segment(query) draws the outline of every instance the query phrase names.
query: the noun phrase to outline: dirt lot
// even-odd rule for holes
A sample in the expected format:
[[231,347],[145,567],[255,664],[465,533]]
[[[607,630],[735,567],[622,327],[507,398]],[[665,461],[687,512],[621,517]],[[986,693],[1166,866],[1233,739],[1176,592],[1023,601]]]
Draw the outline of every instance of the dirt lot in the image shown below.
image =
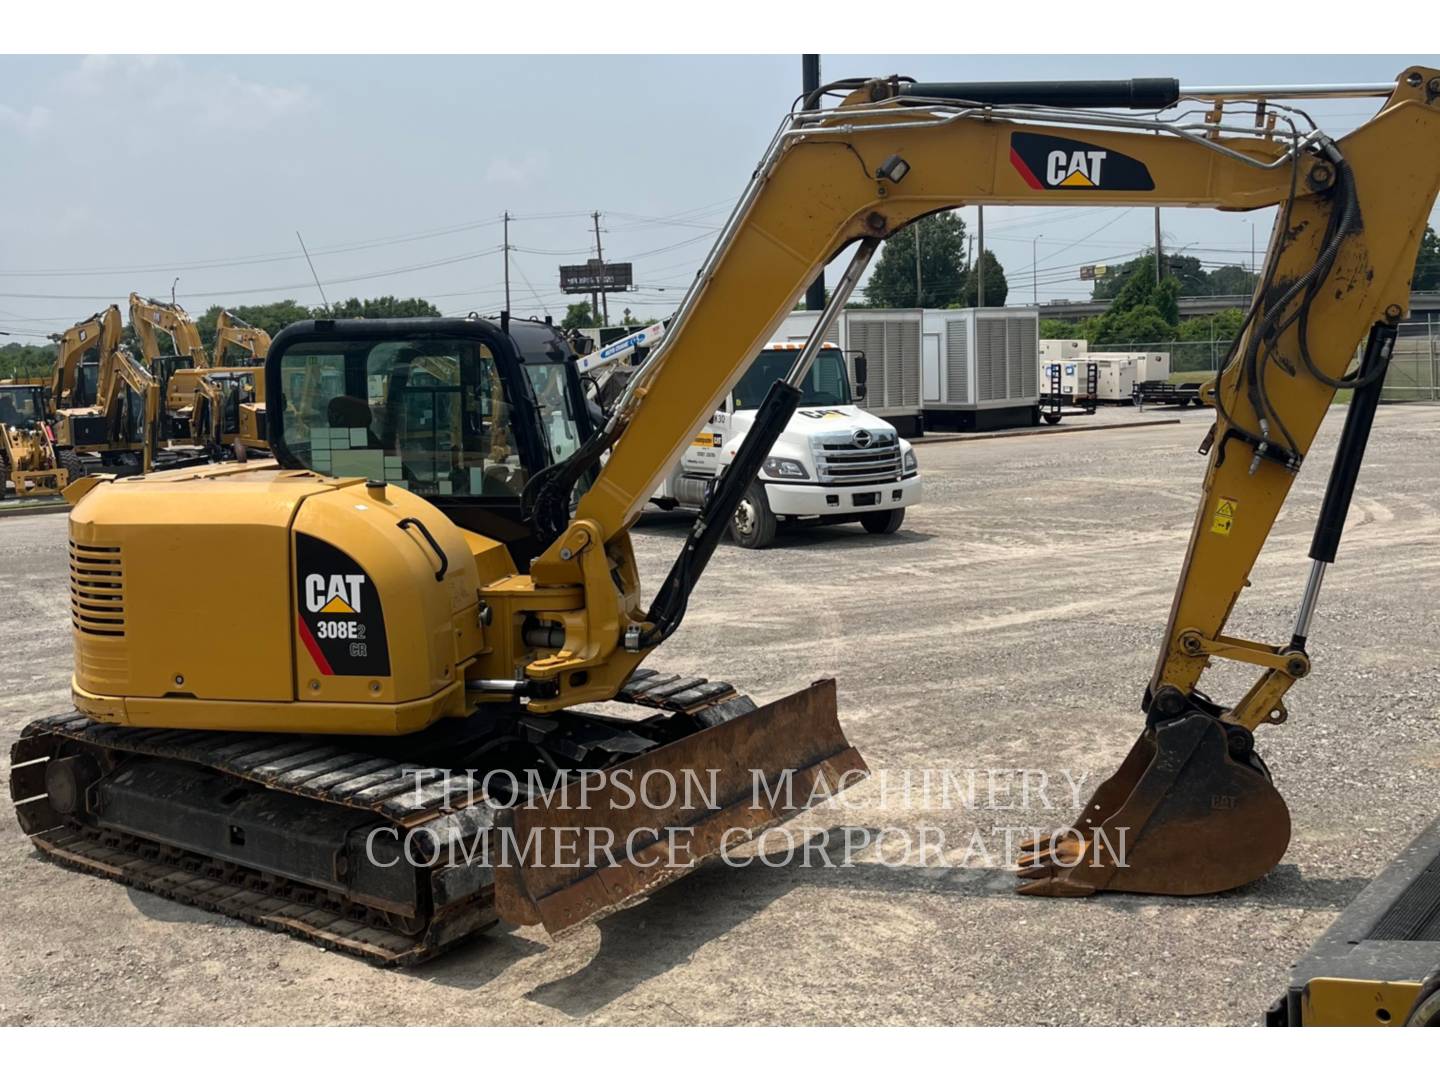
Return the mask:
[[[536,931],[498,931],[418,970],[393,972],[52,866],[34,855],[7,811],[0,820],[0,1022],[15,1023],[795,1024],[1252,1023],[1285,986],[1287,966],[1434,813],[1440,754],[1440,604],[1439,412],[1419,406],[1383,409],[1344,542],[1312,635],[1317,672],[1290,695],[1291,723],[1263,731],[1260,746],[1295,817],[1295,838],[1281,866],[1256,886],[1197,901],[1109,896],[1083,901],[1015,897],[994,827],[1064,824],[1072,816],[1064,786],[1024,799],[1015,770],[1071,771],[1087,789],[1117,764],[1142,722],[1137,708],[1165,620],[1205,462],[1193,452],[1205,428],[1198,412],[1178,425],[921,446],[927,498],[894,537],[870,537],[854,526],[790,534],[765,553],[722,547],[693,601],[687,625],[655,659],[668,669],[724,676],[765,701],[827,675],[839,679],[842,722],[877,774],[847,800],[800,818],[801,827],[943,829],[946,867],[907,862],[898,830],[857,852],[850,868],[711,865],[648,901],[552,944]],[[0,521],[0,615],[6,658],[0,676],[7,743],[28,719],[66,708],[69,653],[63,515]],[[1282,641],[1303,581],[1309,533],[1342,415],[1333,413],[1230,630]],[[660,516],[638,530],[637,543],[652,589],[683,535],[684,519]],[[924,769],[978,779],[973,806],[920,789]],[[1241,678],[1217,677],[1209,689],[1228,699]]]

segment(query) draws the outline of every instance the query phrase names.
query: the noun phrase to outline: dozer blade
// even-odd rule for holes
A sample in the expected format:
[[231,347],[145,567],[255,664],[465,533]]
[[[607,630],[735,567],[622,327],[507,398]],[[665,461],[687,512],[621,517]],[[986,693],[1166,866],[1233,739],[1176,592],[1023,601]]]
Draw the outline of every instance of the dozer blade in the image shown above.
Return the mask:
[[497,819],[497,828],[509,837],[507,856],[495,863],[495,904],[499,916],[515,924],[542,924],[551,935],[592,920],[676,880],[707,859],[739,845],[868,775],[867,765],[839,727],[834,681],[828,680],[576,782],[543,802],[518,807]]
[[1023,894],[1072,897],[1107,891],[1188,896],[1221,892],[1257,880],[1276,865],[1287,848],[1291,827],[1287,808],[1246,738],[1233,755],[1224,723],[1199,710],[1148,725],[1116,773],[1100,785],[1072,827],[1024,846],[1018,872],[1026,881],[1017,890]]

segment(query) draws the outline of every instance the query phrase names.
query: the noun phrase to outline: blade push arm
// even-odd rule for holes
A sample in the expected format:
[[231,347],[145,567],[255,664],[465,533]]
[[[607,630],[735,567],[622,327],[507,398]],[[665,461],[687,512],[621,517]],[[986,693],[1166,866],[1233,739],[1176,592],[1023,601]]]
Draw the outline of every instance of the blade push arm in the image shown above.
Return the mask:
[[[648,620],[640,606],[626,530],[664,475],[827,261],[856,240],[880,240],[919,217],[965,204],[1202,206],[1239,211],[1290,203],[1281,218],[1306,223],[1294,241],[1270,254],[1275,282],[1301,279],[1321,250],[1322,213],[1334,195],[1340,172],[1319,138],[1283,140],[1258,129],[1233,133],[1216,122],[1199,132],[1149,120],[1076,110],[976,107],[884,97],[883,84],[862,84],[840,109],[796,114],[781,128],[669,330],[627,389],[603,436],[611,455],[565,529],[530,569],[535,589],[582,585],[585,617],[569,613],[565,648],[527,667],[530,678],[558,682],[557,696],[532,707],[548,708],[611,695],[643,655],[621,649]],[[1413,262],[1420,203],[1434,195],[1426,160],[1396,165],[1413,139],[1432,137],[1433,112],[1424,89],[1434,72],[1421,72],[1417,87],[1404,81],[1378,117],[1339,143],[1361,190],[1375,184],[1326,281],[1327,311],[1313,310],[1313,336],[1360,333],[1378,311],[1403,302],[1405,249]],[[1323,363],[1335,367],[1355,338],[1326,343]],[[1258,421],[1237,405],[1237,423]]]

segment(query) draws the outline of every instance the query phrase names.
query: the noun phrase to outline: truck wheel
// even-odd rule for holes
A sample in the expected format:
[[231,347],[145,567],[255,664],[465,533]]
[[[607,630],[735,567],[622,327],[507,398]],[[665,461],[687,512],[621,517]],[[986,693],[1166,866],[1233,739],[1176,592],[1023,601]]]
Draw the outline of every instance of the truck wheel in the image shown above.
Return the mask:
[[744,548],[759,549],[767,547],[773,541],[777,528],[777,521],[768,504],[763,484],[753,482],[742,497],[731,520],[730,533],[735,542]]
[[860,518],[862,525],[867,532],[873,534],[891,534],[898,530],[904,520],[905,514],[905,508],[901,508],[892,510],[873,512],[862,514]]
[[56,451],[56,461],[57,467],[67,470],[67,483],[73,482],[81,478],[85,472],[81,458],[75,450],[67,448]]
[[1043,416],[1043,420],[1050,425],[1055,425],[1059,423],[1061,419],[1060,414],[1050,413],[1045,413]]

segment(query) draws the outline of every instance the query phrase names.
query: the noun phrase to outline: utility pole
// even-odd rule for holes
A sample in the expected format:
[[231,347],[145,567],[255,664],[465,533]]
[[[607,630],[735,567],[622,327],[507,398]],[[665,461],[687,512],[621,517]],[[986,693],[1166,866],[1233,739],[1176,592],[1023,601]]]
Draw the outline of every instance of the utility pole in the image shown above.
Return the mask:
[[917,294],[915,307],[923,308],[922,274],[921,261],[921,220],[917,220],[914,224],[915,234],[915,265]]
[[599,297],[604,310],[602,325],[608,325],[608,297],[604,289],[604,264],[599,225],[600,212],[597,210],[592,214],[599,267],[600,287]]
[[1162,251],[1160,209],[1157,205],[1154,212],[1154,238],[1155,254],[1156,284],[1159,285],[1162,279]]
[[1038,239],[1043,238],[1043,234],[1037,234],[1032,240],[1032,301],[1034,305],[1038,307]]
[[[802,91],[807,97],[820,88],[820,54],[802,54]],[[823,266],[820,272],[808,288],[805,295],[805,306],[808,311],[823,311],[825,304],[825,277]]]
[[504,310],[508,313],[511,309],[510,279],[509,262],[508,224],[511,219],[507,209],[503,217],[503,244],[505,303]]
[[1256,273],[1255,258],[1255,235],[1254,222],[1250,222],[1251,241],[1250,248],[1251,248],[1250,271],[1252,275]]
[[984,288],[984,255],[985,251],[984,238],[983,205],[977,208],[977,225],[979,256],[978,261],[973,266],[972,272],[976,274],[977,286],[977,292],[976,307],[985,307]]

